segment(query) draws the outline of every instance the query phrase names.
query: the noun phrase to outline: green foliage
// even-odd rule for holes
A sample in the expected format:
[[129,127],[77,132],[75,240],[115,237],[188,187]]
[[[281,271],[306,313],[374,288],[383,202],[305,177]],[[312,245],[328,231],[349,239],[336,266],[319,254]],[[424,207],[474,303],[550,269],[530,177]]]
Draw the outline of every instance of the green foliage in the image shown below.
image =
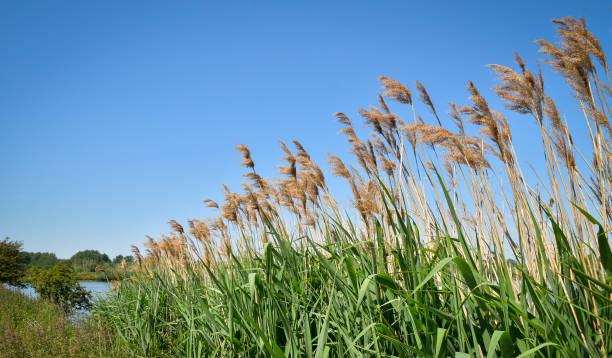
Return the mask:
[[[46,270],[55,266],[61,263],[65,263],[71,265],[75,272],[77,280],[98,281],[106,281],[110,278],[117,278],[122,279],[129,275],[129,272],[122,269],[121,263],[124,259],[128,265],[135,263],[132,255],[125,256],[121,255],[117,255],[111,262],[107,255],[94,250],[85,250],[77,253],[68,260],[58,259],[55,253],[43,252],[24,252],[25,257],[26,269],[33,272],[42,269]],[[102,266],[105,270],[102,272],[96,272],[96,266]]]
[[98,266],[103,266],[111,263],[111,261],[107,254],[103,254],[96,250],[84,250],[76,253],[70,259],[75,270],[81,272],[94,272],[97,265]]
[[115,264],[119,264],[123,261],[121,260],[125,260],[127,264],[128,264],[134,263],[134,259],[133,256],[129,255],[124,256],[122,255],[117,255],[113,260],[112,262]]
[[47,252],[37,252],[33,253],[29,252],[25,252],[27,263],[27,267],[30,268],[47,269],[59,264],[62,260],[57,258],[56,254]]
[[114,338],[108,328],[99,322],[87,319],[78,319],[68,316],[55,305],[49,301],[25,296],[18,292],[6,288],[0,285],[0,358],[28,357],[37,358],[71,357],[75,358],[114,357],[127,357],[127,354]]
[[[394,357],[421,356],[425,357],[470,356],[503,357],[553,357],[604,356],[602,344],[609,353],[612,349],[612,304],[609,286],[588,275],[564,245],[559,248],[568,257],[564,264],[573,274],[565,276],[552,275],[545,287],[518,263],[507,261],[502,257],[491,257],[487,263],[457,249],[448,233],[441,232],[436,246],[425,249],[420,236],[408,220],[389,223],[397,230],[394,235],[414,250],[408,250],[399,245],[389,245],[384,241],[362,242],[351,227],[332,226],[326,234],[335,241],[326,245],[312,244],[311,248],[292,245],[288,238],[276,233],[274,243],[267,243],[262,253],[251,252],[210,269],[200,261],[187,266],[183,272],[162,268],[154,269],[139,279],[122,282],[118,294],[101,300],[94,309],[95,313],[113,326],[135,355],[151,357],[166,356],[194,357],[213,356],[288,357],[318,356],[351,357],[379,356]],[[515,284],[525,288],[518,297],[512,296],[510,288]],[[590,310],[584,310],[586,297],[597,305]],[[388,250],[390,254],[382,265],[378,253]],[[513,278],[507,273],[512,269],[522,274]],[[566,299],[564,291],[568,292],[573,301]],[[402,218],[399,211],[390,217]]]
[[59,264],[48,270],[40,270],[33,273],[28,277],[28,281],[39,295],[43,298],[48,299],[61,307],[64,311],[69,312],[75,309],[89,309],[91,306],[91,293],[82,287],[77,281],[72,267],[66,264]]
[[0,283],[3,283],[14,286],[23,286],[22,279],[25,273],[25,265],[27,261],[26,255],[24,253],[21,249],[23,243],[16,241],[9,241],[8,237],[1,241],[0,242]]
[[115,264],[119,264],[124,260],[124,256],[122,255],[118,255],[111,261]]

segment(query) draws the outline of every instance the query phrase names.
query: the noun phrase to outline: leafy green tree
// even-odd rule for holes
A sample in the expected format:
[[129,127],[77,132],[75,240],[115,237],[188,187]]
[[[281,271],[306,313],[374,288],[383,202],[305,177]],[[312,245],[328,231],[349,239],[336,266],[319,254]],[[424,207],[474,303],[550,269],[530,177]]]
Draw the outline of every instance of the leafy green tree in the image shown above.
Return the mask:
[[57,258],[56,254],[47,252],[25,252],[27,259],[27,268],[33,268],[48,269],[58,264],[62,261]]
[[115,264],[120,264],[124,259],[128,265],[129,264],[134,263],[134,259],[133,256],[129,255],[124,256],[120,254],[120,255],[115,256],[115,257],[112,262]]
[[103,266],[112,262],[108,256],[96,250],[84,250],[76,253],[70,259],[74,268],[78,271],[83,272],[95,272],[96,266]]
[[124,256],[120,254],[120,255],[115,256],[114,260],[113,258],[113,263],[115,264],[119,264],[124,260]]
[[16,241],[9,241],[8,236],[4,240],[0,241],[0,283],[5,283],[12,286],[23,287],[24,285],[22,279],[25,274],[26,255],[24,253],[21,249],[23,243]]
[[33,273],[28,277],[28,281],[39,295],[43,298],[47,299],[59,305],[65,312],[69,312],[75,309],[87,309],[91,308],[91,301],[92,297],[91,293],[81,286],[76,280],[74,273],[74,269],[69,265],[65,263],[61,263],[47,270],[40,270]]

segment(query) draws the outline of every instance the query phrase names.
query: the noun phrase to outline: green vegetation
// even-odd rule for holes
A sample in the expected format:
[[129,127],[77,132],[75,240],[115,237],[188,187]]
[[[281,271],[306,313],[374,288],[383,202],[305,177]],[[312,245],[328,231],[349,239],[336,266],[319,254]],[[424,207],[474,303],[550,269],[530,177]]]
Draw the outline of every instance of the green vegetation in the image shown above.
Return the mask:
[[134,262],[133,256],[129,255],[126,256],[118,255],[111,261],[108,255],[101,253],[96,250],[86,250],[77,252],[68,261],[74,269],[77,280],[88,281],[97,281],[122,280],[131,275],[131,270],[129,269]]
[[108,265],[112,263],[107,254],[103,254],[96,250],[83,250],[85,251],[80,251],[73,255],[70,259],[73,266],[77,272],[95,272],[96,267],[101,266]]
[[36,292],[44,299],[49,300],[60,307],[67,313],[77,310],[91,309],[91,293],[86,290],[78,283],[72,267],[67,264],[63,263],[55,266],[49,269],[36,271],[30,274],[27,279]]
[[124,259],[127,264],[131,264],[134,263],[134,259],[133,256],[129,255],[125,256],[121,255],[118,255],[111,261],[115,264],[121,264]]
[[[0,357],[117,357],[126,355],[116,341],[112,340],[109,330],[99,321],[91,321],[86,317],[74,315],[75,310],[91,309],[91,293],[78,284],[71,261],[59,261],[54,254],[42,253],[29,254],[22,251],[20,242],[11,241],[7,238],[0,242],[0,277],[2,281],[0,287]],[[38,298],[27,297],[19,292],[8,289],[5,284],[23,288],[27,282],[38,294]],[[28,264],[32,265],[26,270]]]
[[7,284],[13,286],[23,286],[22,278],[25,274],[25,269],[26,257],[21,249],[22,243],[14,241],[10,241],[6,238],[0,242],[0,284]]
[[69,259],[58,259],[56,254],[47,252],[24,252],[26,267],[29,269],[47,269],[52,267],[61,263],[70,263],[77,273],[95,272],[95,268],[101,266],[109,269],[112,266],[119,265],[124,259],[128,265],[134,262],[134,258],[130,255],[125,256],[121,255],[118,255],[111,261],[107,255],[96,250],[84,250],[76,253]]
[[64,261],[57,258],[56,254],[52,253],[44,252],[37,252],[33,253],[29,252],[24,252],[26,257],[27,267],[29,268],[44,269],[48,269]]
[[81,320],[69,319],[62,310],[58,310],[57,306],[46,300],[30,298],[0,285],[0,358],[21,358],[30,357],[34,358],[77,357],[89,358],[98,357],[124,357],[128,355],[114,338],[106,327],[98,322],[91,322],[87,320]]
[[0,283],[18,287],[25,287],[26,282],[31,285],[41,298],[48,300],[60,307],[67,313],[72,311],[91,308],[91,294],[78,284],[73,267],[67,263],[60,263],[48,269],[31,268],[26,273],[25,269],[29,259],[35,258],[36,267],[45,266],[53,262],[55,255],[43,254],[26,254],[21,249],[22,243],[5,239],[0,243]]
[[[63,264],[69,265],[73,268],[75,277],[79,281],[97,281],[120,280],[130,276],[130,267],[134,262],[134,258],[130,255],[118,255],[111,261],[107,255],[96,250],[84,250],[76,253],[69,259],[61,259],[57,258],[56,254],[47,252],[23,252],[23,256],[22,263],[25,264],[26,274],[30,273],[34,273],[39,270],[46,270],[58,265]],[[122,264],[125,260],[125,266]]]
[[[593,160],[581,161],[583,148],[579,151],[553,101],[544,91],[543,76],[531,72],[517,54],[518,72],[506,66],[491,65],[502,84],[494,89],[514,115],[529,114],[538,126],[546,168],[538,187],[526,180],[514,148],[509,122],[503,114],[492,109],[473,83],[468,82],[469,105],[451,106],[450,119],[442,118],[424,86],[417,81],[418,98],[431,115],[419,116],[409,87],[382,76],[384,93],[379,98],[379,107],[359,110],[372,134],[364,140],[346,114],[337,114],[360,170],[344,163],[338,156],[330,155],[331,172],[347,181],[353,194],[354,212],[347,212],[330,195],[323,173],[300,143],[294,140],[295,152],[281,142],[286,164],[279,168],[283,179],[272,181],[258,175],[248,147],[239,146],[248,181],[240,194],[225,187],[225,203],[206,200],[207,206],[219,208],[219,217],[189,221],[190,230],[171,220],[172,233],[147,242],[146,256],[134,248],[140,275],[119,283],[118,292],[96,303],[95,316],[109,324],[133,355],[151,357],[412,357],[606,357],[612,355],[612,254],[609,237],[612,221],[611,88],[608,63],[599,43],[582,20],[567,18],[556,21],[561,41],[558,45],[538,40],[549,64],[566,79],[588,126]],[[389,109],[386,98],[407,105],[407,122]],[[443,126],[441,121],[455,123],[455,131]]]
[[[588,288],[587,276],[576,281],[558,276],[548,282],[550,290],[520,267],[521,278],[512,277],[511,268],[498,258],[488,263],[460,253],[454,238],[444,235],[437,237],[440,243],[430,250],[423,246],[419,232],[413,224],[396,221],[398,240],[395,246],[387,246],[381,237],[369,242],[362,242],[350,226],[332,226],[327,233],[336,242],[308,250],[297,248],[276,232],[260,255],[240,259],[231,256],[233,263],[219,264],[211,276],[212,282],[204,279],[208,268],[198,263],[186,265],[180,273],[152,268],[149,277],[123,284],[118,295],[99,303],[96,313],[111,323],[137,356],[155,357],[258,356],[295,357],[328,356],[411,356],[444,357],[464,352],[466,356],[513,357],[532,351],[541,356],[607,356],[600,349],[610,350],[609,300],[598,287]],[[568,271],[583,273],[583,268],[568,256]],[[587,300],[593,300],[597,315],[579,309],[587,304]],[[421,252],[415,256],[401,246],[400,241]],[[490,264],[491,270],[475,269],[470,259],[483,266]],[[514,298],[513,285],[526,288],[524,292]],[[574,301],[565,299],[564,289],[569,289]],[[386,254],[391,255],[386,262],[379,259]],[[500,278],[499,283],[489,278],[496,275]]]

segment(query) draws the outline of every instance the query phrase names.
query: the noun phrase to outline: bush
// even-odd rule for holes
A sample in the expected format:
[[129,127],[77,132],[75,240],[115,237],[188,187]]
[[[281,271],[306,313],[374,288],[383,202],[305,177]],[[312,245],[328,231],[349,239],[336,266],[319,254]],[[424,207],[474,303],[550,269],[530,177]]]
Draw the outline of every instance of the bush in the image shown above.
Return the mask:
[[87,309],[91,308],[91,293],[82,287],[77,281],[72,267],[66,264],[59,264],[50,269],[37,271],[32,274],[28,277],[28,281],[39,295],[43,298],[47,299],[60,306],[66,313],[75,309]]

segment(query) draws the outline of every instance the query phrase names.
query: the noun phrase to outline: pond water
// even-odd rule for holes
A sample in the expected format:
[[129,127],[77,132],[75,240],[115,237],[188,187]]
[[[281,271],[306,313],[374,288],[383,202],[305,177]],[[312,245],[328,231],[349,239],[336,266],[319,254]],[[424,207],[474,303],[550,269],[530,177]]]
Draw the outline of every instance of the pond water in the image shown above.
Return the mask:
[[[82,286],[87,290],[91,292],[94,299],[99,296],[110,292],[111,288],[109,282],[91,281],[79,281],[78,283]],[[24,288],[18,290],[28,296],[32,297],[36,297],[37,295],[33,288],[28,286]]]

